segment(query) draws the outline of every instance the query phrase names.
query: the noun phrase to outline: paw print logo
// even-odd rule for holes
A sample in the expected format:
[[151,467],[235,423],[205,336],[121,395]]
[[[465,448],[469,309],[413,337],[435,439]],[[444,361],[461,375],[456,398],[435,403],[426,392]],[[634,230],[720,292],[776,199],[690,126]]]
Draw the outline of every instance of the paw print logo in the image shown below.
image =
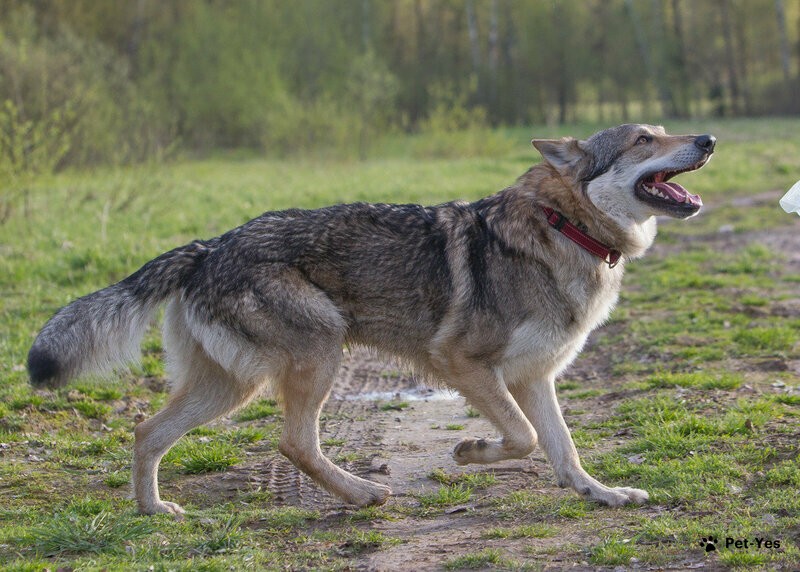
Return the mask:
[[716,550],[716,543],[719,541],[713,536],[708,536],[707,538],[703,537],[699,544],[704,548],[706,552],[711,552]]

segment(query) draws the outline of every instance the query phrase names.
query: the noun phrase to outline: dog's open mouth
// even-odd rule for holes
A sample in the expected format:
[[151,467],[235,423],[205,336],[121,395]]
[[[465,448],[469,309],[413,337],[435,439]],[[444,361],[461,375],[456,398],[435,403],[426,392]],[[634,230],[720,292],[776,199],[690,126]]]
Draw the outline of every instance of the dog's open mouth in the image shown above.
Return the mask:
[[670,181],[670,179],[682,173],[695,170],[703,166],[705,159],[690,167],[680,170],[666,170],[650,173],[641,178],[636,184],[635,191],[638,198],[675,216],[683,218],[696,213],[703,205],[701,197],[688,192],[684,187],[677,183]]

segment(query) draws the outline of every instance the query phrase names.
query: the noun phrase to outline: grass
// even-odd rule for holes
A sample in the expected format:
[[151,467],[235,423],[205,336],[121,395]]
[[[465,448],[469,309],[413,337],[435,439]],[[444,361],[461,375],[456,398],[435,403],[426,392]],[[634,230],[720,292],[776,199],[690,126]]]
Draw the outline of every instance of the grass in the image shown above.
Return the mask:
[[409,407],[410,407],[410,403],[406,401],[395,401],[391,402],[380,405],[379,409],[382,411],[401,411]]
[[442,469],[434,469],[427,477],[443,485],[449,486],[452,485],[461,485],[471,489],[484,489],[496,484],[497,478],[493,472],[468,473],[452,474],[448,473]]
[[83,401],[78,401],[72,404],[73,407],[86,417],[92,419],[103,419],[110,413],[111,409],[109,405],[103,403],[99,403],[92,400],[81,400]]
[[99,553],[111,551],[124,553],[122,545],[136,541],[156,531],[155,523],[146,518],[138,517],[132,519],[124,514],[113,514],[103,511],[93,515],[87,515],[64,513],[57,514],[46,522],[32,528],[24,542],[29,543],[37,554],[48,557],[68,553],[76,554],[85,553]]
[[194,474],[225,471],[229,467],[239,462],[241,453],[240,449],[235,445],[221,441],[214,441],[207,443],[200,443],[192,441],[186,441],[178,444],[168,452],[164,459],[166,463],[173,462],[181,466],[183,471],[188,474]]
[[[628,264],[620,301],[608,325],[591,336],[576,375],[558,382],[558,390],[587,471],[605,483],[648,489],[652,500],[646,508],[607,509],[555,488],[552,474],[536,452],[530,462],[539,475],[480,470],[464,474],[447,461],[429,475],[438,488],[425,494],[396,496],[381,508],[312,510],[285,502],[265,463],[275,462],[282,412],[274,399],[258,399],[225,421],[193,430],[168,454],[161,466],[162,496],[189,509],[184,520],[139,517],[127,495],[136,418],[154,414],[166,400],[162,342],[156,328],[146,336],[142,364],[116,377],[79,380],[57,391],[32,392],[23,365],[33,335],[58,306],[126,276],[153,256],[192,239],[217,235],[267,210],[365,200],[434,203],[457,198],[476,199],[511,182],[531,164],[530,136],[560,136],[564,130],[508,130],[509,137],[521,143],[506,157],[431,159],[394,155],[357,164],[215,158],[136,168],[63,173],[33,182],[27,211],[0,225],[0,551],[0,568],[12,570],[70,569],[357,569],[380,563],[380,551],[400,551],[415,563],[415,535],[421,530],[458,530],[457,540],[430,536],[440,553],[432,566],[459,569],[563,567],[564,562],[587,562],[587,566],[630,567],[635,557],[643,568],[667,569],[706,560],[724,567],[788,568],[800,560],[794,532],[800,527],[800,466],[796,446],[800,399],[793,367],[800,359],[800,318],[796,309],[800,278],[794,262],[776,252],[776,231],[797,230],[797,219],[784,214],[771,198],[741,206],[763,192],[789,188],[800,171],[800,123],[797,119],[667,124],[672,131],[714,132],[720,140],[715,158],[701,173],[682,176],[680,180],[711,207],[690,221],[660,223],[657,253]],[[709,558],[697,543],[707,536],[780,539],[781,550],[721,548]],[[330,436],[322,444],[338,462],[363,464],[357,448],[339,452],[346,440]],[[328,435],[354,420],[345,416],[322,420]],[[408,401],[381,404],[387,413],[409,408]],[[474,408],[465,408],[470,427],[483,422]],[[245,483],[227,480],[242,471],[253,478]],[[587,124],[570,132],[584,137],[595,128]],[[386,369],[383,382],[390,383],[398,374]],[[464,544],[462,529],[477,541]],[[457,432],[462,423],[441,426]]]
[[418,498],[420,505],[424,508],[429,508],[446,507],[466,503],[470,501],[472,497],[472,487],[459,483],[439,487],[435,492],[419,494]]
[[444,568],[448,570],[478,569],[491,568],[508,568],[514,566],[510,560],[503,557],[501,551],[494,549],[485,549],[479,552],[467,554],[445,561]]
[[399,539],[388,537],[379,531],[363,531],[355,529],[346,534],[344,541],[339,546],[339,551],[344,554],[355,555],[395,545],[401,542]]
[[692,372],[682,373],[668,372],[658,373],[647,377],[644,381],[650,388],[665,388],[674,387],[691,388],[711,390],[711,389],[730,390],[736,389],[742,385],[744,379],[741,375],[724,372],[717,373],[703,371],[699,372]]
[[636,553],[635,545],[631,544],[630,541],[621,540],[614,538],[608,538],[591,550],[590,563],[597,565],[629,565],[631,562],[631,558],[635,557]]
[[238,548],[243,542],[245,535],[241,529],[243,518],[236,516],[232,516],[220,524],[213,521],[202,523],[203,533],[200,537],[199,541],[192,545],[192,552],[200,556],[206,556],[221,553],[230,552]]
[[250,421],[272,417],[279,414],[280,410],[277,405],[277,401],[270,399],[260,399],[248,405],[237,413],[236,418],[239,421]]
[[104,478],[103,482],[109,487],[113,488],[117,488],[126,485],[130,482],[131,477],[129,473],[122,471],[115,471]]
[[500,527],[492,528],[483,533],[483,538],[494,539],[504,539],[535,538],[546,538],[554,536],[557,530],[553,527],[545,524],[529,524],[512,527]]

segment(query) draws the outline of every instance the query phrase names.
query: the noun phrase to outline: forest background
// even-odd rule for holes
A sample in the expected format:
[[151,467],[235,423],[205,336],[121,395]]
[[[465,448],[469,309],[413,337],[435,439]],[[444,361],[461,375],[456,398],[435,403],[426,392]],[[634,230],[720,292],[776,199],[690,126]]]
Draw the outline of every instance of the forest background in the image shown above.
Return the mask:
[[487,130],[491,128],[584,122],[606,124],[624,121],[795,114],[800,111],[800,2],[779,0],[561,0],[557,1],[471,0],[165,0],[1,0],[0,5],[0,172],[7,185],[69,166],[118,165],[167,157],[177,152],[205,153],[221,149],[249,149],[273,157],[311,153],[340,158],[367,158],[388,135]]

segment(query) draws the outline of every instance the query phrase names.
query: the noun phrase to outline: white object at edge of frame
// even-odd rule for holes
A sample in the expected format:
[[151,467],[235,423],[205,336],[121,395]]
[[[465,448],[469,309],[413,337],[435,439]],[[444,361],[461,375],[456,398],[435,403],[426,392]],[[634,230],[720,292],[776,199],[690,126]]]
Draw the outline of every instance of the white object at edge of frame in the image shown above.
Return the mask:
[[788,213],[797,212],[800,216],[800,181],[797,181],[779,201],[781,207]]

